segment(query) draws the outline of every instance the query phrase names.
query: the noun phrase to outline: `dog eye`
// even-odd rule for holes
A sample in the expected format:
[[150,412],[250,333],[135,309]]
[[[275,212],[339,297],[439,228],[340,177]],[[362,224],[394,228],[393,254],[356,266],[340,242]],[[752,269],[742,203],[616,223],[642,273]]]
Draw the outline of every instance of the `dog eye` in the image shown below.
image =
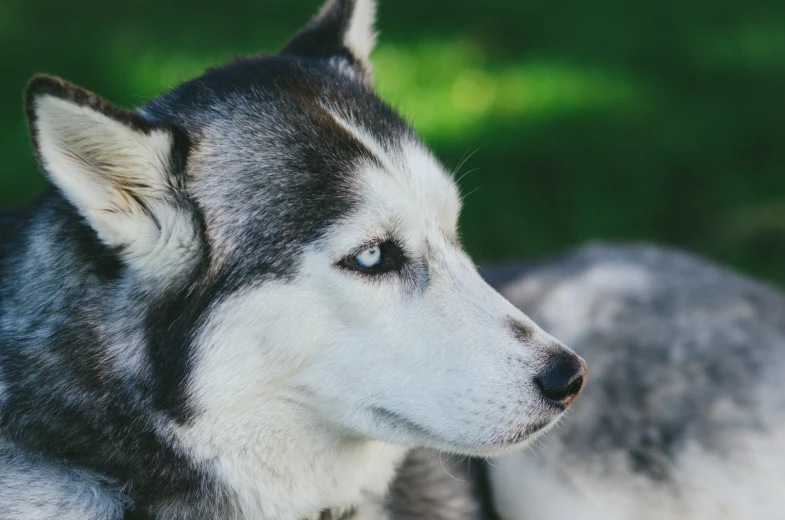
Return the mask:
[[367,246],[361,250],[350,255],[339,262],[337,266],[347,269],[366,274],[374,275],[381,274],[393,271],[398,271],[402,269],[406,259],[404,252],[393,240],[388,240],[383,242]]
[[374,245],[358,253],[354,258],[358,265],[364,268],[369,269],[377,265],[381,260],[381,249],[378,245]]

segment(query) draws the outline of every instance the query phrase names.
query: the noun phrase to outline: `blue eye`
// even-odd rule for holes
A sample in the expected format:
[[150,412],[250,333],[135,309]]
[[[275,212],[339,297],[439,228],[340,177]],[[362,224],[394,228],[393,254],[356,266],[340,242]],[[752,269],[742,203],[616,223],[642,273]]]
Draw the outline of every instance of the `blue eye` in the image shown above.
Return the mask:
[[401,247],[393,240],[387,240],[382,242],[366,246],[358,252],[354,252],[337,263],[337,266],[346,269],[369,275],[380,275],[391,272],[398,272],[402,270],[408,261],[405,253]]
[[378,245],[374,245],[358,253],[354,258],[358,265],[366,269],[371,268],[377,265],[381,262],[382,255],[381,254],[381,249]]

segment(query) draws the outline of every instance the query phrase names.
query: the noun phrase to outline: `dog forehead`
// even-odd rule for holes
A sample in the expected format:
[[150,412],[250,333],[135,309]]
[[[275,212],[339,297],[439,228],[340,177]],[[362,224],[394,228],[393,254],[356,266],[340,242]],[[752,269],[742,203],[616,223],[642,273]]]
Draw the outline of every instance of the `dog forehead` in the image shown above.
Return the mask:
[[203,212],[206,230],[222,256],[272,259],[286,266],[299,245],[317,240],[329,226],[370,202],[400,217],[405,208],[417,208],[407,214],[438,213],[449,228],[458,211],[457,193],[451,180],[403,120],[364,84],[327,67],[275,57],[248,60],[219,69],[182,86],[144,108],[142,112],[154,118],[170,119],[184,128],[192,138],[188,188]]
[[356,191],[361,201],[374,212],[400,222],[408,217],[417,220],[427,219],[433,221],[441,227],[453,230],[460,210],[459,192],[455,182],[429,150],[411,133],[398,135],[396,139],[380,138],[378,134],[369,129],[363,121],[356,121],[333,107],[325,107],[340,126],[359,141],[373,155],[374,161],[365,168],[360,168]]
[[403,143],[394,156],[386,155],[381,166],[374,164],[360,170],[358,186],[356,190],[362,206],[380,222],[391,221],[398,227],[416,226],[421,227],[435,226],[450,234],[454,233],[460,209],[460,201],[456,184],[427,149],[417,142]]
[[[273,186],[277,197],[290,184],[323,184],[326,179],[341,177],[347,181],[341,191],[356,191],[358,185],[374,186],[389,199],[394,192],[390,180],[407,193],[407,198],[419,201],[431,208],[445,208],[446,213],[458,213],[457,192],[453,182],[404,121],[363,83],[330,67],[277,57],[266,57],[240,61],[207,73],[204,77],[178,88],[174,94],[177,104],[195,108],[185,122],[200,139],[195,156],[205,175],[232,178],[222,181],[238,189],[249,183],[248,189],[258,195]],[[359,183],[358,174],[365,179],[382,169],[393,179],[379,178],[379,182]],[[247,175],[253,170],[259,175]]]
[[222,66],[211,69],[201,76],[186,82],[147,104],[141,111],[152,118],[172,120],[198,138],[203,127],[218,123],[239,125],[248,130],[273,130],[272,137],[292,137],[295,130],[312,134],[314,120],[318,128],[328,121],[319,118],[326,106],[331,106],[353,119],[366,120],[367,127],[383,140],[388,139],[387,135],[411,133],[410,129],[396,113],[379,99],[363,80],[345,73],[331,62],[301,59],[289,56],[267,55],[239,59]]

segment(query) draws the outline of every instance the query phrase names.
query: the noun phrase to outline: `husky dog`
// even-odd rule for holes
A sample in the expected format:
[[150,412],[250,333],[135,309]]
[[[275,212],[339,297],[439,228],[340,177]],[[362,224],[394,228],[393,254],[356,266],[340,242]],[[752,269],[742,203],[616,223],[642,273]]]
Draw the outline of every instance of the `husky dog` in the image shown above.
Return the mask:
[[27,111],[37,158],[54,186],[40,201],[0,222],[0,517],[4,519],[229,519],[384,518],[384,495],[409,447],[426,447],[459,454],[488,456],[521,446],[556,423],[586,381],[586,364],[486,284],[460,246],[456,226],[460,204],[455,183],[402,119],[372,93],[369,56],[374,41],[372,0],[333,0],[276,55],[245,58],[211,70],[130,112],[61,80],[43,75],[32,80],[27,90]]
[[592,246],[534,266],[488,271],[487,279],[503,287],[502,293],[586,358],[592,368],[592,382],[566,421],[546,437],[534,453],[508,456],[488,466],[497,511],[504,520],[551,520],[573,518],[592,520],[698,520],[782,518],[785,505],[785,298],[781,292],[688,255],[649,246]]

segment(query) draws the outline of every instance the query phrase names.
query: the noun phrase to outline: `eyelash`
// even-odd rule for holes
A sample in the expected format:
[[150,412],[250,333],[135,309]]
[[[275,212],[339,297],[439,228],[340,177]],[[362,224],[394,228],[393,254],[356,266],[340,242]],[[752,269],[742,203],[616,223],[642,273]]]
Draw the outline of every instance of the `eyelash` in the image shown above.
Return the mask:
[[[401,271],[405,265],[407,260],[405,253],[401,247],[393,240],[386,240],[375,244],[373,243],[366,244],[341,260],[336,264],[341,268],[372,276],[384,275],[388,273]],[[356,257],[359,253],[368,248],[374,246],[379,247],[381,252],[381,258],[378,264],[370,267],[364,267],[357,262]]]

